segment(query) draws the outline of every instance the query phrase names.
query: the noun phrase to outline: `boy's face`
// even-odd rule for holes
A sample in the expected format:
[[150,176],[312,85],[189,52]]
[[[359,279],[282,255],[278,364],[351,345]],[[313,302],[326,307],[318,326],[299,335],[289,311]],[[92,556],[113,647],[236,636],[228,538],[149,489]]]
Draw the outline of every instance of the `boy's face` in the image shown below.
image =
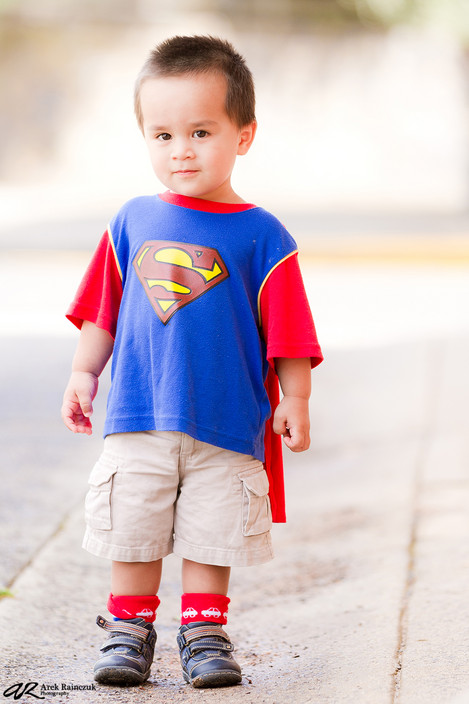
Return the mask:
[[207,74],[152,78],[145,81],[141,88],[140,100],[143,119],[143,131],[154,171],[159,180],[172,191],[179,194],[222,202],[241,202],[240,198],[235,194],[231,186],[231,174],[237,155],[248,151],[255,134],[256,123],[240,128],[229,118],[225,110],[226,80],[223,75],[213,72]]

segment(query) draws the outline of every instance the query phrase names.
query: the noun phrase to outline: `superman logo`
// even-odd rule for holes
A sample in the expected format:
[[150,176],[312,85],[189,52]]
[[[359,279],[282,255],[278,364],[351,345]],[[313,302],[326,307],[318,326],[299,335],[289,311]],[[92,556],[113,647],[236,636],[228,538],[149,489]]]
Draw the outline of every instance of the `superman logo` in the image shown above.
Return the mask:
[[151,304],[161,321],[166,324],[176,311],[192,302],[226,279],[230,275],[220,255],[216,249],[178,242],[160,241],[147,241],[142,245],[133,262],[133,266]]

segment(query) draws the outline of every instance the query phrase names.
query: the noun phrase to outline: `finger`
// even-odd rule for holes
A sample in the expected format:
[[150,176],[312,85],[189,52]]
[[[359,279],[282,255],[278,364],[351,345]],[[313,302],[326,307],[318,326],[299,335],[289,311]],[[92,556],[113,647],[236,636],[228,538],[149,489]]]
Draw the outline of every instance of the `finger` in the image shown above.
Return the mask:
[[81,412],[85,418],[89,418],[93,413],[92,397],[88,393],[84,394],[77,392],[77,396]]
[[81,433],[91,435],[92,433],[92,427],[91,423],[88,418],[81,417],[76,419],[74,418],[68,419],[64,419],[64,423],[68,429],[75,433]]
[[288,427],[285,418],[277,416],[274,416],[273,424],[272,425],[273,432],[279,435],[283,435],[288,431]]
[[309,446],[309,435],[304,432],[292,430],[289,435],[284,435],[284,443],[291,451],[296,452],[301,452],[307,450]]
[[75,424],[76,432],[91,435],[92,433],[92,425],[90,420],[82,415],[80,415],[76,420]]
[[79,405],[75,402],[68,404],[64,404],[62,408],[61,415],[63,422],[68,429],[75,433],[81,433],[92,434],[92,425],[89,419],[84,416]]
[[76,423],[75,422],[75,411],[74,404],[64,403],[61,410],[61,417],[63,421],[67,428],[76,433],[75,427]]

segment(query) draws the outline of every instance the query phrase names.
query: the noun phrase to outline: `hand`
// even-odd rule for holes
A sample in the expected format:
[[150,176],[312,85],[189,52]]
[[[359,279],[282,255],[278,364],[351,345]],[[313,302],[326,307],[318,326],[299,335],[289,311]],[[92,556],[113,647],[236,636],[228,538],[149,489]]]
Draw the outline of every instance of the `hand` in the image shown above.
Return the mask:
[[96,395],[98,388],[98,377],[94,374],[90,372],[73,371],[64,394],[63,403],[61,413],[62,419],[67,428],[76,433],[92,434],[92,424],[90,418],[93,412],[92,402]]
[[277,408],[274,414],[273,423],[273,429],[275,433],[282,435],[286,446],[293,452],[301,452],[307,450],[310,445],[310,436],[309,405],[308,400],[301,397],[291,396],[284,396]]

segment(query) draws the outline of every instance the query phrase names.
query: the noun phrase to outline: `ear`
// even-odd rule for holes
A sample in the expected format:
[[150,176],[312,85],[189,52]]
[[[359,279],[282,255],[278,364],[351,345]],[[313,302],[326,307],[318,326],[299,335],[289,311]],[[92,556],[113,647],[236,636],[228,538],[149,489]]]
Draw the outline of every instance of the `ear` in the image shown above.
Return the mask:
[[251,146],[255,136],[257,129],[257,123],[255,120],[242,128],[241,129],[239,135],[238,151],[237,152],[238,155],[242,155],[246,154],[249,150]]

